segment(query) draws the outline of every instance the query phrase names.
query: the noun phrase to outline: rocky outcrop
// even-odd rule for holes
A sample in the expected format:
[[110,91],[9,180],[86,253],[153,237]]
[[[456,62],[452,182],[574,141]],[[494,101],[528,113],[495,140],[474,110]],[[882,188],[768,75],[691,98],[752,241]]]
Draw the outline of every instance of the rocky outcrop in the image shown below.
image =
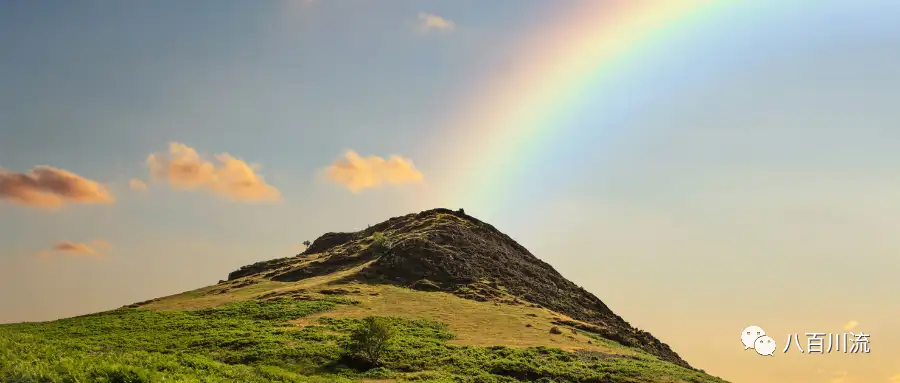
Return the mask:
[[427,291],[446,291],[468,299],[500,301],[506,303],[540,306],[565,315],[583,323],[580,327],[603,337],[628,346],[639,348],[664,360],[690,368],[671,348],[648,333],[634,328],[616,314],[597,297],[564,277],[551,266],[536,257],[515,241],[492,226],[462,212],[445,209],[434,209],[390,219],[355,233],[328,233],[315,240],[304,254],[309,255],[318,254],[316,261],[307,262],[269,261],[247,266],[230,274],[229,279],[257,274],[278,281],[293,281],[336,272],[369,263],[363,270],[346,277],[358,282],[394,284]]

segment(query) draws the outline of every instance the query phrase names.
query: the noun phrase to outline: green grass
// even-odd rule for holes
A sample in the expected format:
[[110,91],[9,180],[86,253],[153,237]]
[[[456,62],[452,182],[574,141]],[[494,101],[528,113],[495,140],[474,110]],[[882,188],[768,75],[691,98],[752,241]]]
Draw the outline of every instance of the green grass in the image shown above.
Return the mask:
[[596,353],[577,353],[545,347],[522,348],[461,346],[449,343],[455,336],[448,326],[431,320],[391,317],[396,335],[384,358],[383,367],[366,371],[359,369],[360,362],[347,351],[349,335],[362,321],[358,318],[321,316],[305,326],[294,326],[285,322],[356,303],[346,299],[326,298],[312,301],[245,301],[194,311],[156,311],[129,308],[44,323],[29,323],[0,326],[0,381],[12,383],[29,382],[99,382],[122,383],[165,382],[351,382],[363,380],[488,383],[493,382],[603,382],[604,377],[613,382],[673,382],[716,383],[724,381],[643,355],[631,358],[611,357]]
[[334,345],[306,343],[285,347],[292,336],[280,322],[329,310],[342,301],[323,300],[307,302],[276,301],[267,303],[248,301],[226,305],[219,308],[193,311],[156,312],[147,310],[123,309],[45,323],[31,323],[0,326],[0,381],[46,382],[143,382],[167,381],[252,382],[283,381],[287,382],[328,381],[306,379],[302,375],[316,372],[317,366],[339,357],[342,349]]

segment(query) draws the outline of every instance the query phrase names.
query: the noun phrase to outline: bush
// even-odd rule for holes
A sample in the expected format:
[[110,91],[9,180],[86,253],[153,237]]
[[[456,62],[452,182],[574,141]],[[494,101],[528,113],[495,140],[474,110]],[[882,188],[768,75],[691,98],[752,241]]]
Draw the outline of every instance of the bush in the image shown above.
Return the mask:
[[377,366],[381,363],[381,358],[390,346],[395,334],[392,324],[388,318],[374,317],[369,316],[363,319],[362,324],[352,332],[350,348],[354,352],[358,354],[371,364]]
[[387,253],[392,248],[392,244],[384,234],[380,232],[373,233],[373,245],[376,252],[380,255]]

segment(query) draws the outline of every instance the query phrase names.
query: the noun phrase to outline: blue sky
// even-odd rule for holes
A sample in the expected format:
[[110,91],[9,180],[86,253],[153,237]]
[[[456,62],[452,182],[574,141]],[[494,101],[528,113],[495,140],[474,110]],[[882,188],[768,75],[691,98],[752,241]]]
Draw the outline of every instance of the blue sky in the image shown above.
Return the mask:
[[[526,36],[581,4],[544,1],[492,1],[489,7],[450,1],[161,1],[134,4],[94,1],[7,2],[0,5],[0,170],[18,176],[45,164],[102,184],[115,201],[111,204],[67,203],[53,210],[0,197],[0,322],[50,319],[102,310],[212,284],[243,264],[295,254],[294,247],[327,231],[347,231],[446,202],[433,193],[451,182],[466,182],[444,173],[456,165],[432,154],[448,126],[491,79],[509,74],[521,64],[512,61]],[[900,352],[900,334],[889,320],[900,315],[894,292],[899,291],[900,163],[900,15],[897,3],[872,1],[857,5],[821,1],[818,7],[759,5],[755,12],[715,17],[668,41],[587,94],[546,145],[519,159],[514,183],[491,186],[493,203],[473,206],[462,200],[451,202],[492,223],[596,295],[627,320],[659,336],[692,363],[738,383],[760,376],[798,382],[887,382]],[[882,342],[870,357],[785,357],[768,364],[744,361],[734,334],[753,320],[768,323],[771,332],[837,330],[853,319]],[[277,202],[246,201],[209,178],[190,191],[171,178],[154,179],[146,161],[152,153],[165,159],[173,141],[188,146],[213,165],[221,152],[250,164],[279,195]],[[348,149],[367,159],[372,177],[406,177],[407,182],[353,191],[328,179],[328,170]],[[52,250],[65,242],[90,245],[100,256]],[[421,13],[443,18],[443,28],[422,26]],[[413,162],[414,170],[388,159],[393,154]],[[129,188],[132,178],[149,184],[146,192]],[[388,162],[373,166],[372,155]]]

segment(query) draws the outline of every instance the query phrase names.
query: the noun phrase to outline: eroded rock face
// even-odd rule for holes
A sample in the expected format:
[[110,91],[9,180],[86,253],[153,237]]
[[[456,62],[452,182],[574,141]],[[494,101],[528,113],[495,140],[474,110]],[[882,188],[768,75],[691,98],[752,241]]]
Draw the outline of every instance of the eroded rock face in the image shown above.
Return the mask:
[[277,268],[290,263],[291,258],[281,258],[283,259],[278,259],[260,262],[255,263],[251,265],[244,266],[228,274],[228,281],[230,281],[244,277],[263,273]]
[[302,254],[308,254],[321,253],[337,246],[345,243],[353,239],[354,233],[326,233],[314,241]]
[[[428,291],[446,291],[468,299],[540,306],[569,316],[588,325],[580,325],[583,329],[628,346],[640,348],[665,360],[690,368],[688,364],[666,345],[648,333],[634,328],[613,312],[598,298],[565,278],[551,266],[537,258],[511,238],[489,225],[460,211],[434,209],[390,219],[355,233],[328,233],[315,240],[304,254],[319,254],[314,261],[302,261],[292,258],[258,263],[231,273],[229,279],[258,274],[277,281],[292,281],[332,273],[371,262],[366,268],[346,278],[366,283],[387,283]],[[383,243],[378,243],[377,236],[383,236]]]

